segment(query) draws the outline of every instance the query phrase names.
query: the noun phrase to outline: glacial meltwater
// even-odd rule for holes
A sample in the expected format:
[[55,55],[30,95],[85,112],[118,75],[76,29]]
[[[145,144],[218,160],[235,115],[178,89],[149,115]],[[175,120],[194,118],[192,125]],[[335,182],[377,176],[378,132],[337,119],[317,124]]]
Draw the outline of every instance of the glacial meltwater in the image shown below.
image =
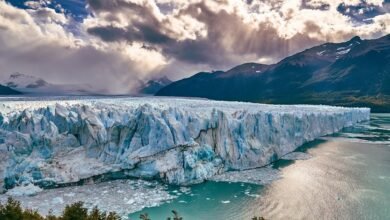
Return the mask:
[[281,177],[269,184],[264,186],[245,183],[213,182],[209,181],[205,183],[186,187],[170,187],[169,193],[177,197],[156,207],[146,208],[140,211],[129,215],[130,219],[139,219],[140,213],[148,213],[150,218],[160,220],[172,215],[170,210],[177,210],[184,220],[225,219],[233,220],[250,219],[255,216],[262,216],[267,219],[386,219],[390,219],[390,114],[372,114],[370,122],[365,123],[349,128],[330,136],[324,137],[300,147],[297,151],[309,154],[311,157],[305,160],[280,160],[271,166],[280,170]]

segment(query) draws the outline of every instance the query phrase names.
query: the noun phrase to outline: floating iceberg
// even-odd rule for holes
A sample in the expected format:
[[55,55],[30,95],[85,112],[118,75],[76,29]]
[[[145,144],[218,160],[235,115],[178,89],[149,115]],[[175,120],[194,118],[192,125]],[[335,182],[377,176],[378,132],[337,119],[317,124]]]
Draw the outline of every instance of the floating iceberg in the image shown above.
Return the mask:
[[281,158],[281,159],[288,160],[306,160],[312,158],[312,156],[310,154],[301,152],[292,152],[287,154],[282,157]]
[[222,174],[220,174],[213,176],[210,180],[218,182],[233,182],[248,183],[260,185],[264,185],[269,184],[276,180],[280,179],[281,177],[280,171],[278,169],[274,169],[270,167],[265,167],[261,168],[253,169],[241,171],[228,171]]
[[26,100],[0,99],[0,184],[6,189],[31,183],[43,188],[60,186],[82,181],[86,182],[98,179],[113,179],[127,177],[135,177],[160,179],[168,183],[183,185],[197,183],[231,170],[245,170],[264,166],[295,150],[299,146],[318,137],[336,132],[345,127],[369,119],[370,110],[366,108],[350,108],[323,106],[297,105],[271,105],[237,102],[229,102],[179,98],[91,98]]
[[[168,186],[155,181],[133,180],[114,180],[90,185],[76,186],[44,190],[33,195],[19,194],[12,194],[13,198],[21,202],[21,205],[25,208],[36,210],[41,214],[46,215],[50,212],[55,215],[60,215],[64,209],[66,205],[73,204],[80,201],[84,202],[84,206],[90,210],[96,206],[103,211],[109,212],[114,211],[118,213],[123,219],[127,219],[127,214],[139,211],[146,207],[154,207],[177,198],[177,196],[169,194],[168,190]],[[9,196],[8,193],[4,195],[0,195],[0,203],[4,204]]]
[[22,186],[18,186],[11,189],[5,194],[8,196],[14,197],[27,196],[33,196],[39,193],[40,192],[42,192],[42,189],[37,186],[36,186],[31,183],[27,184],[29,185]]

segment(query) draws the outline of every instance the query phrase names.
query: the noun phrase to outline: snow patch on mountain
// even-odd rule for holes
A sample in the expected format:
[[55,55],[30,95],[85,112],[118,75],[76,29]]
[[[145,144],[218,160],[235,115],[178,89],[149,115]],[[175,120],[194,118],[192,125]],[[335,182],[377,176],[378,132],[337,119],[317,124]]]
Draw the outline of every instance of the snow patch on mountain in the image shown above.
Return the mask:
[[336,54],[341,55],[343,55],[349,53],[350,49],[351,50],[349,47],[348,49],[340,50],[339,49],[337,53],[336,51]]
[[4,82],[5,85],[14,88],[36,88],[43,87],[49,85],[49,83],[44,80],[43,79],[32,76],[27,75],[16,72],[17,73],[14,73],[10,74],[9,79],[5,81]]
[[319,56],[321,56],[327,51],[325,50],[315,53]]
[[1,81],[0,83],[16,90],[23,93],[30,94],[34,94],[43,95],[41,94],[50,95],[87,95],[96,94],[99,92],[94,91],[93,87],[87,84],[52,84],[41,78],[20,73],[16,72],[11,74],[8,78]]

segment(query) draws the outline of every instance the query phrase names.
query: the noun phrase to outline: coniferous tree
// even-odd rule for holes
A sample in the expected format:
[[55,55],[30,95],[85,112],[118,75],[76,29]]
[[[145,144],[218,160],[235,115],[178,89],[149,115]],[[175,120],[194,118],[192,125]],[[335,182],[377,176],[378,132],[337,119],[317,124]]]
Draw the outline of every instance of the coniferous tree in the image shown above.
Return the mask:
[[145,214],[141,214],[140,217],[141,220],[151,220],[148,215],[147,213],[143,213]]

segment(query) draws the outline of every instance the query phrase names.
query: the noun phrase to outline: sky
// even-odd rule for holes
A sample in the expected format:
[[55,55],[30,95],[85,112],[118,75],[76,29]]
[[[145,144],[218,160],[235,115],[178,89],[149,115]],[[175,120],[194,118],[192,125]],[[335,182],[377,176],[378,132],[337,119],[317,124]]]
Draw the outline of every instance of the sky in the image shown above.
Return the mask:
[[288,56],[305,49],[326,42],[339,42],[348,40],[357,35],[365,39],[377,38],[390,33],[390,0],[226,0],[34,0],[0,0],[0,78],[5,77],[14,72],[18,72],[43,78],[49,82],[60,83],[86,83],[112,94],[132,93],[141,81],[166,76],[174,80],[190,76],[199,71],[224,70],[245,62],[274,63]]

